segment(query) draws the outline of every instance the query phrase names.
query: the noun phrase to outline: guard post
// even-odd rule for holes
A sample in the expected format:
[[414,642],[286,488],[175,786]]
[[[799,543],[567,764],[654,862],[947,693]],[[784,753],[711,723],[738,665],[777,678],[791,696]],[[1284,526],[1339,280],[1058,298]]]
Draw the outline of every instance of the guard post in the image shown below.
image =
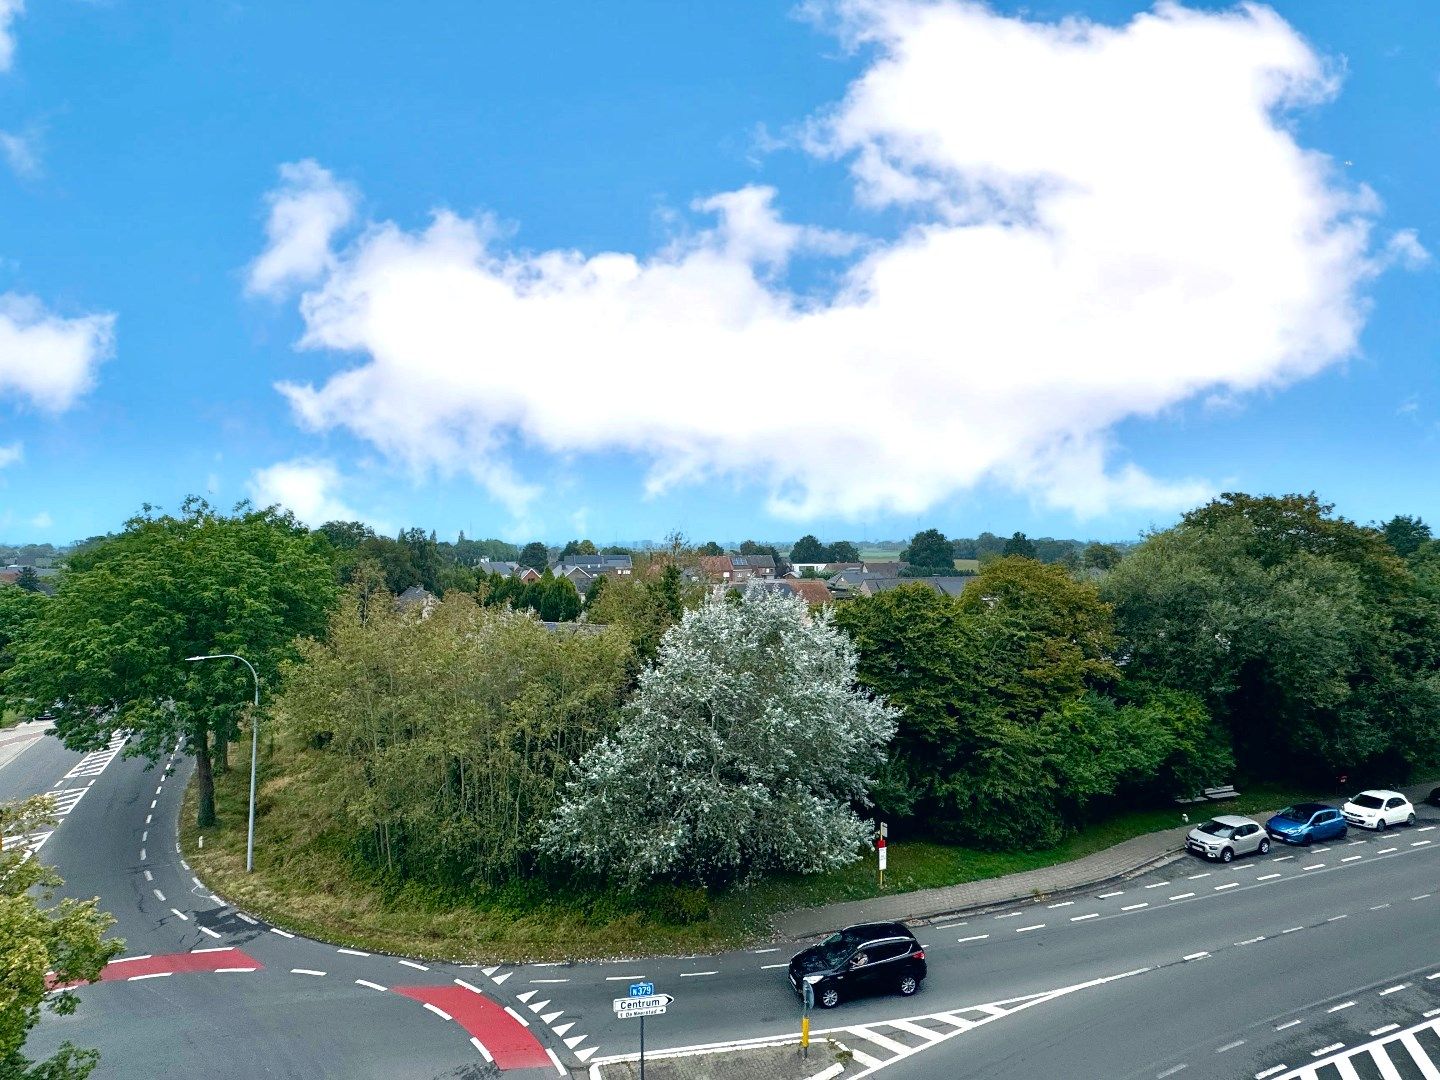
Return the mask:
[[802,984],[802,1011],[800,1048],[802,1057],[808,1059],[808,1052],[810,1040],[810,1020],[809,1013],[814,1004],[814,989],[813,984],[805,980]]
[[876,845],[878,864],[878,882],[880,890],[884,888],[884,878],[887,865],[887,845],[888,827],[886,822],[880,821]]

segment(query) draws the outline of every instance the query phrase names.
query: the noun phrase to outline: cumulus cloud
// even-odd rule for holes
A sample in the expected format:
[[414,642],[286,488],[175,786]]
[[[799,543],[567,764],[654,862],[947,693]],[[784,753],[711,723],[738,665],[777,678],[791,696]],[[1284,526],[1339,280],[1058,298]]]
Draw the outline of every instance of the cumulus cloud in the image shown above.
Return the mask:
[[48,511],[42,511],[30,519],[28,523],[31,527],[42,529],[49,529],[53,524],[53,519]]
[[0,295],[0,395],[15,394],[48,411],[61,412],[93,385],[96,368],[113,350],[115,315],[95,314],[69,318],[53,314],[35,297],[11,293]]
[[32,178],[38,176],[41,171],[40,160],[33,137],[0,130],[0,150],[13,173],[23,178]]
[[334,520],[342,521],[367,520],[364,516],[343,501],[339,493],[344,485],[344,479],[333,461],[313,459],[294,459],[257,470],[246,485],[252,498],[260,506],[278,505],[293,512],[298,519],[313,527]]
[[335,234],[349,224],[355,214],[356,198],[348,187],[337,182],[331,173],[311,160],[280,166],[281,185],[268,196],[269,214],[266,226],[268,245],[261,257],[250,267],[247,286],[251,293],[279,297],[292,288],[313,282],[335,266],[330,243]]
[[[1121,26],[1006,18],[976,3],[845,0],[827,9],[834,26],[871,59],[842,99],[810,122],[806,147],[849,168],[859,201],[901,214],[907,226],[863,241],[784,220],[784,194],[756,185],[701,199],[694,208],[714,220],[653,254],[503,251],[487,222],[440,210],[418,231],[378,221],[336,247],[357,200],[313,161],[286,167],[251,288],[302,282],[303,345],[361,357],[319,385],[282,385],[299,420],[314,430],[346,428],[412,468],[467,472],[521,514],[538,493],[509,463],[517,445],[559,454],[625,450],[649,461],[648,492],[731,474],[766,486],[771,512],[794,517],[919,511],[982,482],[998,483],[1084,516],[1124,507],[1166,511],[1193,503],[1210,489],[1204,479],[1152,477],[1117,452],[1112,431],[1122,421],[1303,379],[1351,355],[1363,322],[1365,282],[1396,257],[1420,258],[1413,236],[1377,252],[1371,233],[1378,201],[1344,181],[1328,158],[1298,145],[1284,113],[1324,102],[1339,89],[1331,71],[1295,31],[1269,9],[1251,6],[1220,14],[1163,4]],[[805,252],[845,260],[837,289],[821,300],[790,287],[786,263]],[[751,393],[736,372],[761,373],[784,388]]]
[[0,469],[6,468],[23,460],[23,445],[19,441],[0,447]]

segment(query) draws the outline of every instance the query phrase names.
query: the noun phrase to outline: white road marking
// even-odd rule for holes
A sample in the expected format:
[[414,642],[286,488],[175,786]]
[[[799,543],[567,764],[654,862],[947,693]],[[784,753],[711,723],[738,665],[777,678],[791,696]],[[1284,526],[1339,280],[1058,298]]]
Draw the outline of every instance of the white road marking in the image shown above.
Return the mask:
[[1108,892],[1103,894],[1099,894],[1098,898],[1112,898],[1118,896],[1123,895],[1123,890],[1118,890],[1116,891]]
[[288,939],[292,939],[296,936],[294,934],[275,927],[269,927],[270,932],[271,932]]
[[1431,831],[1437,827],[1435,826],[1431,825],[1418,828],[1416,831],[1421,833]]
[[762,965],[761,970],[768,970],[787,967],[789,965],[785,963],[777,963],[779,964]]
[[153,881],[153,876],[149,870],[143,871],[145,878],[147,882]]
[[1245,1044],[1246,1040],[1240,1039],[1216,1049],[1215,1053],[1223,1053]]
[[532,1012],[541,1013],[550,1003],[550,999],[545,999],[544,1001],[529,1003]]
[[1353,1000],[1350,1000],[1331,1007],[1327,1009],[1327,1013],[1334,1013],[1352,1007],[1357,1003]]
[[568,1075],[567,1071],[563,1066],[559,1060],[553,1049],[546,1048],[546,1052],[554,1065],[559,1075],[564,1076]]
[[142,843],[148,841],[148,830],[142,831]]
[[987,939],[990,935],[986,934],[981,934],[957,939],[957,943],[964,943],[974,941]]
[[293,968],[290,973],[324,977],[327,973],[323,971],[313,969]]
[[504,1010],[523,1026],[528,1028],[530,1025],[529,1021],[509,1006],[504,1006]]
[[[754,953],[758,955],[772,953],[780,951],[779,948],[767,948],[763,949],[753,950]],[[547,965],[533,965],[536,966],[549,966]],[[944,927],[940,927],[940,929],[944,929]]]
[[1396,1023],[1392,1023],[1367,1032],[1372,1037],[1380,1036],[1394,1030],[1398,1030],[1400,1025]]
[[1145,886],[1146,889],[1150,889],[1162,887],[1167,885],[1171,882],[1165,881],[1150,884]]
[[1068,906],[1073,906],[1074,901],[1066,901],[1053,904],[1047,905],[1047,909],[1053,909],[1062,908]]
[[221,938],[222,935],[215,931],[201,925],[199,928],[201,932],[212,938],[217,939]]
[[183,921],[188,921],[188,917],[177,909],[173,908],[171,910],[173,914]]
[[472,1044],[488,1063],[493,1063],[493,1057],[476,1036],[470,1038]]
[[408,960],[402,959],[397,961],[400,964],[417,970],[428,971],[428,967],[422,964]]
[[478,987],[470,983],[463,979],[455,978],[453,982],[458,985],[477,994],[483,994],[483,991]]
[[605,981],[648,981],[644,975],[623,975],[619,976],[606,977]]
[[1130,911],[1148,907],[1148,902],[1144,902],[1122,907],[1121,911]]
[[170,976],[173,972],[160,972],[128,977],[127,981],[139,981],[143,980]]
[[1020,911],[1015,911],[995,916],[996,919],[1005,919],[1019,916],[1024,913]]
[[1303,1019],[1296,1019],[1277,1026],[1273,1029],[1276,1031],[1284,1030],[1302,1023]]
[[1182,960],[1190,961],[1210,956],[1209,952],[1202,951],[1184,956]]
[[[957,923],[953,923],[934,927],[938,930],[948,930],[961,927],[968,925],[968,922],[961,922]],[[771,952],[779,950],[760,950],[763,951]]]
[[1432,980],[1440,979],[1440,972],[1437,972],[1426,976],[1427,981]]
[[1283,876],[1279,873],[1273,873],[1264,875],[1262,875],[1255,880],[1262,881],[1271,880]]
[[1288,1066],[1281,1064],[1262,1071],[1255,1074],[1256,1080],[1266,1080],[1270,1077],[1285,1071]]
[[1422,840],[1418,841],[1412,842],[1411,846],[1414,847],[1429,845],[1433,842],[1429,840]]
[[152,891],[158,900],[165,903],[166,898],[164,894],[158,888],[154,888]]
[[1382,909],[1387,908],[1391,906],[1389,902],[1371,906],[1369,910],[1373,911]]
[[1303,872],[1323,868],[1327,864],[1321,863],[1313,864],[1299,868]]
[[112,964],[116,964],[151,958],[153,954],[136,954],[138,955],[121,958],[111,961]]
[[[563,978],[558,978],[554,979],[536,979],[528,980],[532,984],[561,984],[568,983],[569,979]],[[779,965],[767,965],[761,969],[763,970],[767,967],[776,967],[774,966],[784,967],[788,965],[784,964]]]
[[1020,933],[1026,932],[1037,929],[1044,928],[1046,924],[1034,924],[1026,927],[1016,928],[1015,932]]
[[337,952],[341,954],[364,957],[370,957],[370,953],[354,949],[346,948],[337,948]]
[[1157,1074],[1157,1080],[1164,1080],[1164,1078],[1171,1076],[1188,1067],[1185,1063],[1181,1063]]
[[237,912],[237,916],[242,920],[252,925],[258,925],[257,920],[241,912]]
[[555,1034],[562,1036],[574,1026],[575,1021],[570,1021],[561,1025],[553,1025],[552,1028]]
[[720,972],[713,970],[708,971],[690,972],[684,972],[680,973],[680,977],[697,977],[717,975]]
[[1386,996],[1408,988],[1412,984],[1406,983],[1390,987],[1379,992],[1379,996]]
[[1409,898],[1413,901],[1416,901],[1425,899],[1430,897],[1433,894],[1428,893],[1422,894]]
[[1348,914],[1342,914],[1340,915],[1334,916],[1327,919],[1327,922],[1331,922],[1338,921],[1342,920],[1348,917]]
[[1168,900],[1175,901],[1194,897],[1196,894],[1193,892],[1185,892],[1187,893],[1178,894],[1168,897]]
[[216,969],[216,973],[252,973],[259,969],[253,967],[226,967]]
[[1342,864],[1361,859],[1364,856],[1358,855],[1353,856],[1345,857],[1340,860]]
[[1266,939],[1263,935],[1242,941],[1234,943],[1237,947],[1257,943]]
[[1238,882],[1232,882],[1230,883],[1224,884],[1214,887],[1214,891],[1221,891],[1233,888],[1239,887],[1240,883]]
[[877,1032],[861,1027],[851,1028],[851,1033],[859,1036],[882,1047],[893,1054],[906,1055],[910,1052],[910,1048]]
[[1337,1042],[1311,1052],[1311,1056],[1317,1058],[1325,1056],[1337,1050],[1344,1048],[1345,1044],[1342,1042]]
[[1292,854],[1288,854],[1290,855],[1278,856],[1272,859],[1271,862],[1285,861],[1296,857]]
[[1085,915],[1073,917],[1069,920],[1072,922],[1084,921],[1097,918],[1099,917],[1099,913],[1091,913]]
[[356,979],[354,983],[378,991],[385,991],[387,987],[362,979]]
[[1301,931],[1305,928],[1302,926],[1298,926],[1282,931],[1282,934],[1288,934]]
[[140,861],[147,861],[147,854],[146,849],[142,847],[140,850]]
[[1399,849],[1395,847],[1388,848],[1382,849],[1377,850],[1376,854],[1381,855],[1395,852]]
[[438,1016],[442,1019],[448,1021],[453,1021],[453,1017],[442,1009],[429,1002],[422,1002],[423,1007]]
[[1189,876],[1188,880],[1195,880],[1210,876],[1213,873],[1208,871]]
[[198,954],[224,952],[232,951],[231,947],[208,947],[206,948],[195,948],[189,951]]

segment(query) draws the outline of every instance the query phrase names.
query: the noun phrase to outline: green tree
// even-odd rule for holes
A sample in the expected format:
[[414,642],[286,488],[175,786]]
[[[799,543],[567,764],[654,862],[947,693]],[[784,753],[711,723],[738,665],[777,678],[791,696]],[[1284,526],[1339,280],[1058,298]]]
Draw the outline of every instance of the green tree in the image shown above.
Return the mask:
[[700,583],[687,583],[678,565],[667,561],[656,571],[641,575],[607,578],[602,590],[591,600],[586,613],[589,622],[623,628],[632,642],[638,658],[645,663],[653,659],[665,632],[679,621],[687,609],[697,607],[703,600],[706,590]]
[[33,567],[25,566],[19,572],[15,584],[21,590],[32,593],[38,593],[41,589],[41,579]]
[[[23,590],[13,585],[0,585],[0,692],[4,687],[4,676],[14,662],[14,651],[19,642],[24,639],[32,623],[42,612],[47,599],[44,595]],[[28,713],[27,703],[22,700],[11,700],[10,706]]]
[[618,732],[589,751],[543,835],[542,850],[632,887],[657,877],[709,885],[724,884],[751,872],[774,869],[814,873],[853,861],[870,831],[851,806],[861,801],[894,727],[894,710],[855,688],[855,650],[824,614],[812,618],[801,601],[756,591],[740,603],[707,604],[690,613],[665,636],[656,665],[644,672]]
[[831,561],[825,548],[814,534],[807,534],[795,542],[791,549],[789,558],[791,562],[806,563],[817,563]]
[[1382,530],[1386,541],[1397,554],[1407,558],[1413,555],[1426,543],[1431,540],[1431,529],[1421,518],[1402,515],[1397,515],[1383,525]]
[[[103,938],[114,919],[98,909],[97,900],[54,899],[54,892],[64,884],[56,872],[36,858],[29,858],[26,846],[8,843],[0,853],[0,1009],[0,1076],[15,1080],[84,1080],[100,1061],[97,1051],[77,1048],[67,1041],[47,1060],[36,1063],[24,1055],[25,1040],[40,1018],[42,1004],[57,1015],[72,1015],[80,1001],[75,995],[63,992],[46,996],[50,986],[98,980],[102,968],[123,950],[124,941]],[[44,796],[0,806],[0,836],[17,837],[54,827],[53,804]]]
[[201,499],[190,498],[179,516],[143,514],[130,520],[121,534],[72,559],[56,593],[14,649],[14,663],[5,678],[8,695],[59,703],[55,730],[68,748],[87,751],[103,747],[115,728],[129,728],[138,735],[125,752],[156,761],[169,754],[182,734],[186,751],[197,757],[198,821],[203,827],[214,823],[212,753],[238,737],[239,722],[253,695],[249,672],[235,662],[185,663],[187,656],[234,652],[246,657],[268,682],[282,659],[291,654],[296,636],[322,632],[337,591],[324,544],[286,514],[240,506],[234,516],[222,516]]
[[576,759],[615,728],[630,669],[630,647],[623,632],[602,630],[584,634],[547,631],[531,614],[480,606],[457,592],[425,618],[382,604],[363,614],[353,594],[335,613],[326,638],[302,641],[297,660],[287,664],[275,707],[277,725],[289,753],[310,753],[316,797],[332,808],[361,858],[386,874],[452,885],[498,884],[535,871],[534,845],[539,827],[558,801]]
[[561,552],[560,557],[564,559],[574,555],[592,556],[598,554],[596,547],[589,539],[569,540]]
[[1119,548],[1114,545],[1097,542],[1092,542],[1085,547],[1081,556],[1081,564],[1084,568],[1099,571],[1109,571],[1119,564],[1122,558],[1122,553]]
[[1037,549],[1035,543],[1029,540],[1025,533],[1017,531],[1005,542],[1001,552],[1002,556],[1016,556],[1033,559],[1037,558]]
[[545,544],[538,541],[532,541],[524,546],[520,553],[518,561],[521,565],[543,571],[548,566],[549,560],[548,550]]
[[954,561],[950,541],[937,529],[928,529],[915,534],[907,547],[901,554],[901,559],[912,567],[929,572],[941,571],[949,572],[954,570]]
[[698,554],[704,556],[723,556],[726,550],[716,542],[712,540],[700,546],[697,550]]
[[829,545],[829,561],[836,562],[859,562],[859,551],[855,544],[849,541],[837,541]]

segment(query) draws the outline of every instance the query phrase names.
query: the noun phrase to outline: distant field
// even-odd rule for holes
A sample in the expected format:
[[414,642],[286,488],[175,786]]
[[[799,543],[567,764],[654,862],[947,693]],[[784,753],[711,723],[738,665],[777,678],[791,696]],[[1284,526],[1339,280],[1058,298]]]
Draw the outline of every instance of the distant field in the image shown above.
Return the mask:
[[954,562],[955,568],[959,570],[966,570],[979,573],[980,563],[978,559],[956,559]]
[[899,557],[899,549],[862,548],[859,553],[861,561],[897,561]]

